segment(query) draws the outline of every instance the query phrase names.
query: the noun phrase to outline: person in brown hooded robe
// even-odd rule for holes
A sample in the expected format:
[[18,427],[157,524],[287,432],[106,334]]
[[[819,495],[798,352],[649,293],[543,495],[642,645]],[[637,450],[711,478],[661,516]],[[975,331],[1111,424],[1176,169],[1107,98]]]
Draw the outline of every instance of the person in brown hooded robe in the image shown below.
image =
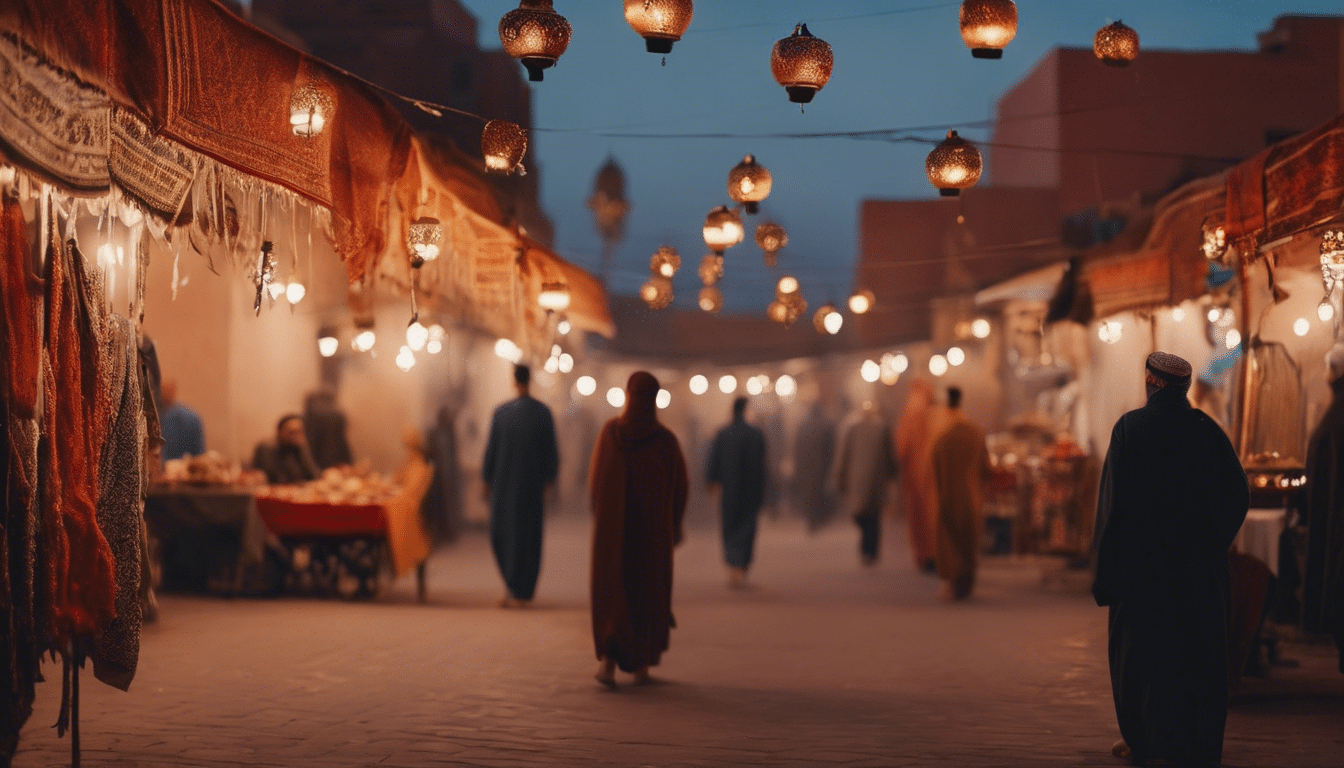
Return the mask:
[[683,516],[688,494],[688,477],[678,439],[658,421],[656,405],[659,383],[649,372],[635,372],[627,383],[627,405],[622,415],[605,423],[592,456],[590,478],[594,525],[591,576],[591,608],[596,655],[601,664],[596,679],[605,686],[615,687],[614,669],[634,674],[637,682],[648,682],[648,668],[658,664],[669,644],[674,546],[681,541]]
[[925,380],[917,379],[913,384],[896,432],[896,457],[903,474],[900,484],[902,503],[907,522],[910,547],[916,568],[927,573],[936,572],[937,494],[931,455],[935,435],[931,433],[935,404],[935,394],[932,386]]

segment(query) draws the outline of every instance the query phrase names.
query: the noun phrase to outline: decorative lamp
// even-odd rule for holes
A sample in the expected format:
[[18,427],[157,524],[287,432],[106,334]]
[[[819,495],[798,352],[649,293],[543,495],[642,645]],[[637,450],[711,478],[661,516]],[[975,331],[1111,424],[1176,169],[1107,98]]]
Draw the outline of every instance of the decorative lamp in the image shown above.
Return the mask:
[[767,198],[771,192],[772,178],[769,170],[757,163],[754,155],[749,154],[731,170],[728,179],[728,194],[733,201],[744,204],[746,213],[755,214],[759,212],[759,203]]
[[624,0],[625,19],[646,42],[646,50],[651,53],[667,54],[672,51],[673,44],[685,33],[691,22],[693,14],[693,0]]
[[699,307],[704,311],[712,314],[716,314],[722,309],[724,298],[722,292],[717,286],[707,285],[701,289],[698,299]]
[[664,245],[659,248],[651,258],[650,265],[651,272],[670,279],[675,276],[681,265],[681,257],[674,246]]
[[564,312],[571,304],[571,292],[566,282],[543,282],[537,301],[539,305],[548,312]]
[[655,310],[664,308],[671,304],[674,299],[672,281],[659,275],[654,275],[640,287],[640,297],[648,307]]
[[517,124],[502,120],[491,120],[486,124],[482,134],[482,150],[487,170],[508,174],[517,169],[521,169],[521,162],[526,153],[528,142],[527,133]]
[[413,320],[408,326],[406,332],[406,346],[413,351],[420,351],[425,347],[429,339],[429,329],[417,321]]
[[843,317],[832,303],[828,303],[821,306],[814,315],[814,326],[818,333],[833,335],[837,334],[843,326]]
[[720,204],[708,213],[703,228],[703,236],[708,248],[721,257],[726,249],[742,242],[745,232],[741,219],[736,211]]
[[1017,7],[1012,0],[964,0],[961,6],[959,16],[962,39],[971,50],[973,58],[1000,59],[1003,54],[1002,49],[1016,36],[1018,21]]
[[1203,227],[1203,243],[1201,247],[1203,254],[1208,261],[1223,264],[1228,251],[1228,244],[1223,226],[1210,223],[1206,221]]
[[376,336],[375,331],[370,328],[365,328],[357,333],[352,340],[352,349],[357,352],[366,352],[372,349],[376,342]]
[[420,268],[424,263],[437,259],[440,254],[440,243],[442,239],[442,227],[438,219],[430,217],[420,217],[410,225],[407,237],[407,244],[411,264],[413,268]]
[[777,265],[777,252],[788,244],[788,234],[784,227],[773,222],[764,222],[757,226],[755,233],[756,242],[763,252],[766,265],[772,267]]
[[799,281],[793,275],[785,275],[779,279],[776,289],[777,297],[781,298],[798,293],[800,286]]
[[825,86],[831,77],[833,65],[833,53],[830,45],[809,32],[806,25],[799,23],[791,36],[777,41],[773,48],[771,60],[772,73],[779,84],[785,87],[791,102],[802,104],[810,103],[817,92]]
[[312,138],[322,133],[334,110],[334,103],[330,95],[313,83],[309,83],[292,92],[290,107],[290,122],[292,131],[295,135],[306,138]]
[[1328,230],[1324,233],[1320,249],[1320,261],[1324,286],[1327,294],[1332,293],[1335,286],[1344,283],[1344,230]]
[[1330,322],[1335,316],[1335,310],[1331,300],[1328,296],[1320,302],[1317,308],[1317,315],[1321,322]]
[[322,357],[331,357],[335,355],[339,348],[339,340],[331,329],[325,329],[321,334],[318,340],[318,346],[319,352]]
[[971,143],[960,137],[955,130],[949,130],[947,138],[930,153],[926,160],[926,170],[931,183],[940,190],[940,196],[958,196],[961,190],[975,185],[981,176],[983,161],[980,151]]
[[404,372],[409,372],[414,366],[416,361],[413,352],[409,346],[402,346],[395,360],[397,367]]
[[767,307],[767,315],[772,321],[783,324],[787,324],[788,312],[788,307],[781,301],[775,300]]
[[710,286],[715,285],[722,278],[724,271],[724,265],[723,256],[711,253],[704,256],[698,270],[698,274],[703,285]]
[[530,81],[542,81],[544,70],[553,66],[568,47],[572,33],[571,26],[565,18],[554,11],[552,0],[520,0],[519,7],[505,14],[499,23],[499,35],[505,51],[512,57],[519,59],[528,72]]
[[880,379],[881,373],[881,368],[879,363],[871,359],[867,359],[861,364],[860,371],[861,378],[866,382],[871,383],[875,383]]
[[1094,38],[1094,54],[1105,64],[1117,67],[1126,67],[1138,56],[1140,48],[1138,32],[1118,20],[1099,29]]
[[848,304],[851,312],[857,315],[864,314],[871,310],[875,303],[875,295],[871,290],[865,289],[861,289],[849,297]]
[[306,295],[306,287],[300,282],[296,281],[292,281],[285,287],[285,294],[286,298],[291,305],[295,305],[301,302]]
[[974,338],[979,339],[985,339],[991,334],[992,328],[990,321],[985,318],[977,318],[971,322],[971,333]]

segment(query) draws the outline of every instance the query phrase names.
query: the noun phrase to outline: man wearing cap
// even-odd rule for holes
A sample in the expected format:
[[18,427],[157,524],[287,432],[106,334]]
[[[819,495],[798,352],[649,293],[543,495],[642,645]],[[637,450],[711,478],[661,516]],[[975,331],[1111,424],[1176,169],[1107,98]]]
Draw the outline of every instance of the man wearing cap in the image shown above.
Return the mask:
[[1092,590],[1098,604],[1110,607],[1109,656],[1114,701],[1122,739],[1112,752],[1136,765],[1166,760],[1183,765],[1214,766],[1220,763],[1227,710],[1226,616],[1229,590],[1228,550],[1250,506],[1247,480],[1239,460],[1224,432],[1205,414],[1190,405],[1191,365],[1175,355],[1155,351],[1146,361],[1147,405],[1123,415],[1114,428],[1102,476],[1098,505],[1097,573]]

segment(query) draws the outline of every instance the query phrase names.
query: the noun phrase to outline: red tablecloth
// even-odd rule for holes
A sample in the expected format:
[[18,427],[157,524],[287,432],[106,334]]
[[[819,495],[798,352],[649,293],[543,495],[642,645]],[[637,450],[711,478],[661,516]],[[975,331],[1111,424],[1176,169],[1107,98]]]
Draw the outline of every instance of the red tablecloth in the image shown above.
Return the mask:
[[340,536],[364,536],[383,538],[387,535],[388,527],[387,513],[383,505],[342,505],[318,503],[299,503],[271,497],[257,497],[256,502],[257,510],[271,532],[281,537]]

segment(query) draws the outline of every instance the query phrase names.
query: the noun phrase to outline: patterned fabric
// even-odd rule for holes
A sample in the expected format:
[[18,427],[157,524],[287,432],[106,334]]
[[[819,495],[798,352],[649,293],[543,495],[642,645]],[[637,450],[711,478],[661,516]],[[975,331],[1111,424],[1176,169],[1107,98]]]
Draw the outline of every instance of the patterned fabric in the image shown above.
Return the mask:
[[165,139],[155,137],[146,126],[124,109],[114,109],[111,122],[111,141],[108,163],[110,175],[124,193],[136,200],[143,207],[168,222],[176,221],[191,189],[197,166],[197,155]]
[[1147,369],[1164,380],[1175,382],[1183,381],[1189,384],[1192,374],[1192,368],[1189,362],[1178,356],[1156,350],[1148,356],[1146,363]]

